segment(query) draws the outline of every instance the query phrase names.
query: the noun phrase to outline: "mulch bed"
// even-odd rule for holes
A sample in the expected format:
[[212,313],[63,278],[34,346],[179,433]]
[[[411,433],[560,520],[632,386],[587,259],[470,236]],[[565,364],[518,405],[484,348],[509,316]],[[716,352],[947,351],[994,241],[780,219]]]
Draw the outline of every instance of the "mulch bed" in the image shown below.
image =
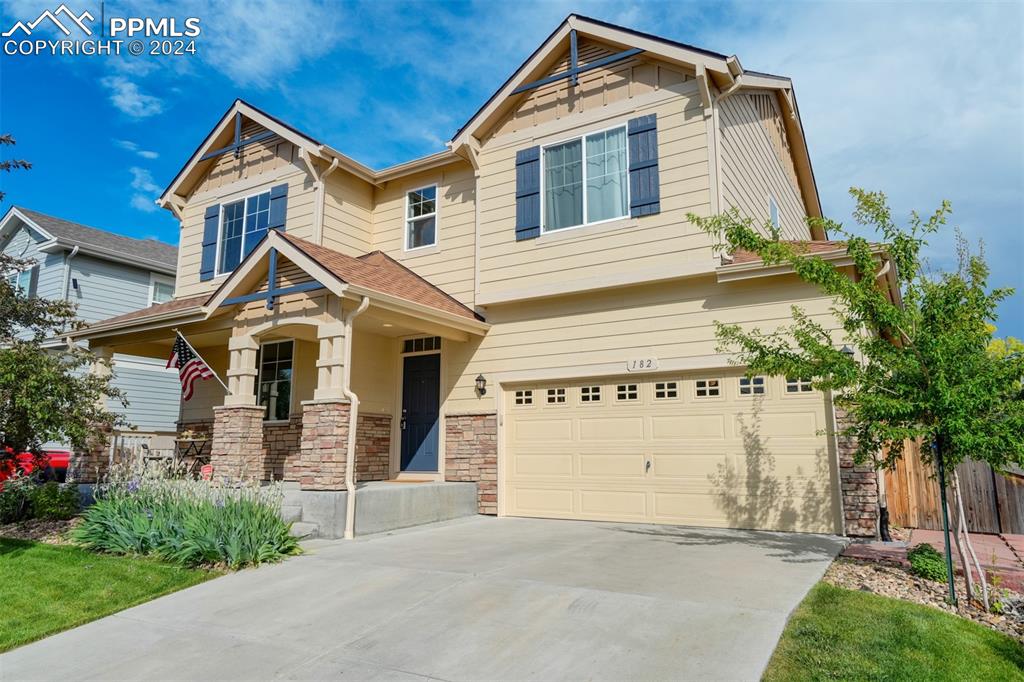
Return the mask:
[[33,541],[56,545],[71,544],[67,536],[69,530],[79,523],[79,519],[75,518],[68,520],[50,520],[34,519],[0,526],[0,537],[12,539]]
[[1024,641],[1024,595],[1000,589],[993,590],[990,585],[991,599],[998,599],[1003,605],[1003,613],[987,613],[973,604],[966,604],[963,598],[962,579],[956,585],[959,601],[958,608],[946,603],[947,587],[945,583],[931,581],[915,576],[902,566],[850,558],[840,557],[826,571],[823,580],[833,585],[847,589],[865,591],[932,607],[967,618],[998,631]]

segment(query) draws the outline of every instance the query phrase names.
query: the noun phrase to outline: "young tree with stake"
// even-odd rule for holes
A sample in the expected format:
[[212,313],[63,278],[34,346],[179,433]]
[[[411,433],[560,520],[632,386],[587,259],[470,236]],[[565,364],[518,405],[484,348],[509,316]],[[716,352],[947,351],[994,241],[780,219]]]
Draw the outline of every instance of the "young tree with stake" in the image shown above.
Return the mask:
[[[930,275],[923,267],[921,253],[928,237],[943,228],[951,209],[947,201],[926,220],[914,212],[905,228],[895,224],[884,193],[853,189],[855,222],[876,231],[880,243],[874,244],[828,219],[808,219],[809,224],[840,238],[852,265],[837,265],[811,253],[803,243],[782,241],[778,230],[770,223],[760,228],[734,211],[713,217],[689,216],[692,221],[717,239],[722,250],[754,252],[768,265],[788,265],[796,275],[834,299],[833,312],[843,332],[836,334],[795,306],[792,325],[770,332],[716,323],[721,349],[737,354],[737,361],[754,373],[813,377],[814,388],[832,393],[836,406],[846,413],[837,434],[857,440],[856,462],[872,462],[877,467],[892,467],[904,454],[904,443],[920,439],[922,459],[935,465],[942,479],[950,471],[964,567],[969,552],[980,575],[983,600],[987,608],[987,584],[967,535],[956,465],[968,459],[983,461],[1000,470],[1024,463],[1024,353],[989,353],[997,304],[1013,294],[1012,288],[988,288],[989,270],[981,253],[972,254],[958,235],[959,266],[956,271]],[[895,277],[897,293],[879,283],[887,267]],[[951,600],[955,600],[947,526],[946,548]],[[856,355],[841,350],[847,343],[857,347]],[[974,586],[968,581],[969,599]]]

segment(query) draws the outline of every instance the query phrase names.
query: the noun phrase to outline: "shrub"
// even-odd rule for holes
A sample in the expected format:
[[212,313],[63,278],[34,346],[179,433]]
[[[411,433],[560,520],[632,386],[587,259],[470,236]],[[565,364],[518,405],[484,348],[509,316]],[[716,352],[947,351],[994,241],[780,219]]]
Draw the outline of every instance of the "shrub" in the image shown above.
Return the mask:
[[118,467],[97,491],[97,501],[83,513],[83,521],[73,532],[73,538],[87,548],[114,553],[149,555],[183,565],[224,565],[233,569],[277,560],[300,552],[297,540],[290,535],[290,524],[283,523],[279,513],[283,494],[280,484],[263,485],[253,481],[206,481],[177,478],[163,470],[133,471]]
[[72,518],[79,510],[79,494],[76,485],[63,485],[51,481],[33,488],[30,493],[31,509],[31,517],[49,520],[63,520]]
[[931,544],[923,543],[912,548],[908,553],[908,559],[911,565],[911,572],[915,575],[930,580],[940,582],[946,580],[946,567],[944,557]]
[[34,485],[30,477],[18,474],[3,481],[0,485],[0,524],[14,523],[28,518],[31,510],[31,493]]

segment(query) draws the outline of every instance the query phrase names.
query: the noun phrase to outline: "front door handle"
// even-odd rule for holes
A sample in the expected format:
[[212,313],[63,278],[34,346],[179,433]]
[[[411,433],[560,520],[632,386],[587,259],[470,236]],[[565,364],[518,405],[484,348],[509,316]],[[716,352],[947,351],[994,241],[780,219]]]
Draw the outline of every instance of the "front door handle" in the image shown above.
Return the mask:
[[648,459],[645,463],[645,473],[648,473],[652,465],[652,462]]
[[406,428],[406,423],[407,425],[406,418],[405,420],[404,418],[400,420],[400,429],[404,431]]

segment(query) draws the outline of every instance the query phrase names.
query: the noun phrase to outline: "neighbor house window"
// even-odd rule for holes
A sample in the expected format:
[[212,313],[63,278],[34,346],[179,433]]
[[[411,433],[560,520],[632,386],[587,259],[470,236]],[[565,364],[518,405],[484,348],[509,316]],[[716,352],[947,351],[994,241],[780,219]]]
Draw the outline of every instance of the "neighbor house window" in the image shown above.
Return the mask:
[[797,377],[799,378],[786,377],[786,393],[793,393],[810,392],[813,390],[812,381],[810,378]]
[[765,392],[765,378],[762,376],[756,376],[754,377],[741,377],[739,381],[739,391],[740,395],[763,395]]
[[219,238],[218,274],[230,273],[236,268],[244,257],[265,235],[269,225],[270,191],[223,205]]
[[27,293],[31,285],[31,269],[13,272],[7,275],[6,278],[11,287],[18,293]]
[[717,379],[706,379],[704,380],[697,380],[695,383],[696,398],[701,398],[716,397],[720,395],[720,381]]
[[543,148],[543,174],[544,230],[551,231],[625,217],[628,213],[627,143],[626,127],[620,127]]
[[265,420],[273,421],[287,420],[290,416],[293,370],[293,350],[294,344],[292,340],[272,342],[263,344],[259,352],[258,403],[266,408]]
[[779,228],[780,226],[779,208],[774,198],[770,196],[769,203],[769,211],[771,223],[775,228]]
[[162,278],[151,276],[150,299],[150,305],[163,303],[172,300],[174,295],[174,280]]
[[437,185],[433,185],[407,192],[406,231],[406,249],[408,250],[435,245],[437,237]]

